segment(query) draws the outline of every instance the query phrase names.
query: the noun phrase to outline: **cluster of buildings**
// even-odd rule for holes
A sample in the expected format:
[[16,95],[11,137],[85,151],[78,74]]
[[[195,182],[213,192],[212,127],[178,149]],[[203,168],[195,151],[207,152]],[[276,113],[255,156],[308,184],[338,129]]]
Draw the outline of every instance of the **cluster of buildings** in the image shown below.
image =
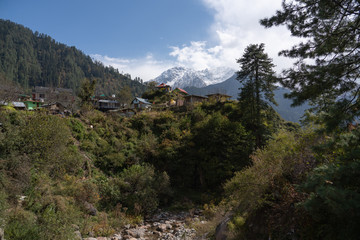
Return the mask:
[[174,99],[170,99],[169,106],[177,106],[179,107],[192,105],[201,102],[207,101],[211,101],[222,102],[230,100],[231,96],[224,94],[220,93],[216,93],[205,95],[207,96],[195,95],[191,95],[184,90],[180,88],[176,88],[172,90],[171,86],[162,83],[159,85],[155,87],[160,91],[176,93],[174,95]]
[[[110,111],[117,112],[125,116],[131,116],[141,111],[149,111],[152,109],[156,109],[174,107],[179,107],[193,105],[200,102],[209,101],[219,101],[221,102],[229,100],[231,96],[224,94],[217,93],[204,96],[188,94],[185,90],[178,88],[172,89],[171,86],[161,83],[160,85],[156,86],[157,90],[167,93],[170,93],[171,99],[167,102],[158,104],[150,103],[147,99],[136,97],[132,100],[130,106],[119,102],[115,95],[109,96],[102,95],[98,96],[93,96],[91,101],[95,108],[101,111],[106,112]],[[43,87],[37,86],[33,88],[31,95],[20,94],[17,101],[0,101],[0,105],[10,105],[16,109],[21,110],[35,110],[43,108],[47,109],[54,114],[70,114],[75,103],[76,97],[71,89]]]
[[75,103],[75,98],[76,98],[71,89],[60,88],[56,88],[44,87],[37,86],[33,88],[31,95],[27,95],[23,94],[18,95],[18,99],[15,101],[6,101],[4,100],[0,101],[0,107],[1,105],[5,106],[10,105],[14,108],[20,110],[36,110],[42,108],[49,109],[52,113],[56,113],[63,114],[70,113],[71,106]]

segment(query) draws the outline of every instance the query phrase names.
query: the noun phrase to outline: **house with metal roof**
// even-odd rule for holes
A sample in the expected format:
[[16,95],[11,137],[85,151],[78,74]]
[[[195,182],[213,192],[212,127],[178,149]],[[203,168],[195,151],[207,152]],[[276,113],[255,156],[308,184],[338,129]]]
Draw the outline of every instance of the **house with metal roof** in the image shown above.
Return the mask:
[[180,94],[185,95],[189,95],[189,93],[184,90],[180,88],[176,88],[171,92]]
[[185,102],[184,100],[184,105],[192,105],[207,100],[207,97],[202,96],[198,95],[186,95],[188,96],[184,96]]
[[140,97],[135,97],[135,98],[131,103],[131,108],[136,109],[142,110],[145,109],[150,109],[151,107],[151,103],[146,100],[148,99],[138,98]]

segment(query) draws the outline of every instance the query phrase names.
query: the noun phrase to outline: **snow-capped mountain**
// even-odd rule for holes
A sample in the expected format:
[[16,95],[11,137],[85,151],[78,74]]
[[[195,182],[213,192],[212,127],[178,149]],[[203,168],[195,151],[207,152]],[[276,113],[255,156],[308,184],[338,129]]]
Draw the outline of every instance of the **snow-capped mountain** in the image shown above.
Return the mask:
[[214,84],[222,82],[234,75],[235,70],[228,68],[224,67],[212,69],[207,69],[199,71],[187,68],[181,67],[175,67],[165,71],[160,75],[151,81],[155,81],[159,83],[164,83],[169,85],[173,87],[179,87],[181,88],[193,86],[194,87],[203,87]]

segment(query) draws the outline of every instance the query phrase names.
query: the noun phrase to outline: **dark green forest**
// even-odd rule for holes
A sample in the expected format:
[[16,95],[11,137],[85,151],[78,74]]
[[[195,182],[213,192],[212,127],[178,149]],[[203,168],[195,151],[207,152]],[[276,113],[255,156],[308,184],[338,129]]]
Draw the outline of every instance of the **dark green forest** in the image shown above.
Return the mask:
[[139,96],[145,90],[145,86],[139,81],[131,80],[130,74],[120,74],[118,70],[111,67],[106,67],[101,63],[93,60],[82,52],[74,47],[70,47],[57,42],[48,35],[36,32],[8,20],[4,20],[0,19],[0,78],[6,81],[18,84],[26,90],[34,86],[59,87],[73,89],[76,93],[79,88],[83,79],[86,78],[97,81],[96,93],[109,95],[118,93],[124,86],[130,86],[133,96]]

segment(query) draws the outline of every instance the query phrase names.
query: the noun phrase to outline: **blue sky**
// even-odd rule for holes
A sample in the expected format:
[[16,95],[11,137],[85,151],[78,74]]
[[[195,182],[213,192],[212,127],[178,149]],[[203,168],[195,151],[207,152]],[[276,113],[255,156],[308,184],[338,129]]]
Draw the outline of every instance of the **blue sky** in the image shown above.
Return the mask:
[[267,51],[279,68],[284,67],[288,64],[286,60],[277,58],[277,51],[289,46],[295,41],[289,38],[289,33],[283,29],[276,29],[266,30],[258,24],[260,18],[272,15],[276,9],[280,8],[281,0],[135,0],[64,0],[60,1],[50,0],[0,0],[0,18],[10,20],[23,25],[35,31],[49,35],[59,42],[74,46],[96,59],[113,66],[124,72],[130,73],[133,77],[139,76],[146,80],[156,77],[163,71],[174,66],[183,66],[198,69],[221,67],[229,67],[236,68],[235,58],[240,58],[247,44],[265,42]]

